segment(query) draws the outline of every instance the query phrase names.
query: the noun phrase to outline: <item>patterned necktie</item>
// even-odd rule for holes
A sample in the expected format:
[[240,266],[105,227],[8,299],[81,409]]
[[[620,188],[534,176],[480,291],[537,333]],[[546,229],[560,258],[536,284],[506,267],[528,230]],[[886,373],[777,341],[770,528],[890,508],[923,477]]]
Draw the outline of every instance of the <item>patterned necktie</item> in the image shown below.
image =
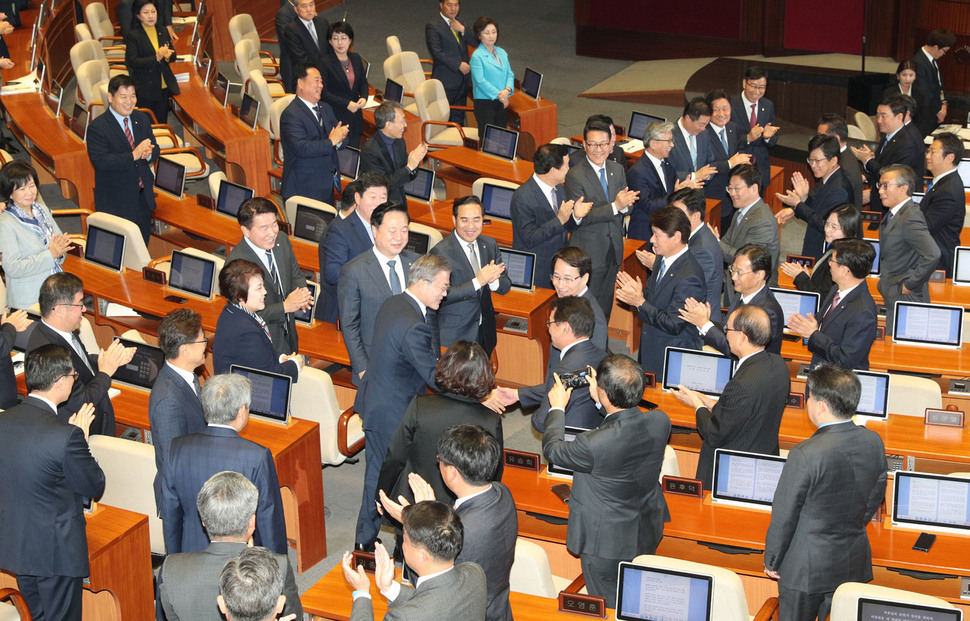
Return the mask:
[[665,274],[666,270],[666,266],[665,259],[664,257],[661,261],[660,268],[656,282],[659,283],[662,279]]
[[480,269],[480,267],[474,242],[467,243],[468,253],[469,260],[472,267],[476,272]]
[[[132,149],[136,148],[133,136],[129,126],[129,117],[124,117],[124,132],[127,139]],[[139,189],[143,189],[144,185],[140,177],[139,178]]]
[[726,137],[725,129],[720,129],[720,139],[726,155],[729,151],[728,144]]
[[605,166],[602,168],[600,168],[599,173],[600,180],[604,193],[608,202],[610,197],[609,198],[608,184],[606,176]]
[[696,140],[696,136],[692,135],[689,135],[689,147],[692,163],[693,168],[696,172],[697,166],[697,157]]
[[402,293],[402,287],[400,279],[395,269],[396,260],[391,260],[386,263],[390,269],[389,276],[389,281],[392,295],[396,295]]
[[832,303],[826,312],[822,319],[822,323],[823,325],[831,313],[837,306],[840,300],[840,295],[837,290],[834,296]]
[[201,385],[197,376],[193,374],[193,388],[197,396],[200,395],[201,391]]
[[757,120],[756,107],[757,103],[751,104],[750,127],[752,129],[757,126]]
[[554,213],[558,214],[559,210],[558,195],[557,191],[555,187],[553,187],[550,194],[551,198],[551,203]]
[[277,289],[282,296],[283,291],[277,268],[274,259],[273,254],[271,250],[265,250],[267,261],[271,276]]
[[312,21],[308,26],[308,29],[315,46],[316,46],[319,51],[319,42],[315,28],[315,26]]

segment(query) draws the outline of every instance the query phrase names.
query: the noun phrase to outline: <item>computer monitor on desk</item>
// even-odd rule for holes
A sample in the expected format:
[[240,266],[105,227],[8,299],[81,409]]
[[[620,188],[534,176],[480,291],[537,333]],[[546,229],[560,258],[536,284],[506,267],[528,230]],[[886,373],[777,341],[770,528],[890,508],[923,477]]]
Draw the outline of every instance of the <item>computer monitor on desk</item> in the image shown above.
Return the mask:
[[875,251],[875,257],[870,271],[870,275],[877,276],[879,275],[880,265],[880,244],[878,239],[866,239],[866,241],[870,242],[873,247]]
[[71,130],[82,142],[86,142],[86,135],[89,119],[89,114],[82,105],[75,102],[72,115],[68,121],[68,125]]
[[170,272],[168,283],[168,288],[181,294],[187,294],[194,297],[211,300],[213,296],[215,277],[215,264],[213,260],[197,256],[178,250],[173,250],[171,257]]
[[859,597],[857,604],[857,610],[856,621],[905,621],[909,620],[928,621],[963,621],[963,612],[957,608],[945,608],[920,604],[907,603],[873,599]]
[[715,452],[712,491],[712,502],[735,505],[758,509],[770,510],[776,487],[786,460],[784,457],[717,448]]
[[665,351],[663,388],[668,390],[679,385],[713,396],[720,395],[734,374],[734,366],[731,357],[717,353],[676,347],[667,347]]
[[521,84],[521,89],[523,93],[533,99],[538,100],[542,82],[543,75],[528,67],[526,67]]
[[360,160],[360,150],[352,147],[347,147],[337,150],[339,174],[352,180],[357,178],[359,172]]
[[958,165],[957,169],[963,183],[965,190],[970,190],[970,158],[963,158]]
[[963,307],[924,303],[896,301],[892,333],[893,342],[910,344],[951,348],[960,348],[962,344],[963,317],[964,311]]
[[289,420],[292,380],[290,376],[233,364],[230,368],[230,373],[239,374],[249,379],[252,384],[252,401],[250,405],[250,417],[285,426]]
[[[547,465],[547,474],[554,476],[569,479],[573,478],[573,470],[549,462]],[[589,430],[583,428],[566,425],[564,429],[564,441],[569,442],[574,441],[577,435]]]
[[431,245],[431,241],[429,235],[415,231],[409,231],[408,236],[408,241],[405,247],[408,250],[421,255],[427,254]]
[[647,127],[651,122],[666,122],[665,118],[636,111],[631,112],[631,118],[626,134],[628,138],[634,139],[642,141],[644,135]]
[[164,156],[158,158],[156,165],[154,186],[158,190],[167,195],[179,200],[183,197],[186,169],[185,165],[170,159]]
[[515,161],[519,136],[518,132],[488,124],[485,128],[481,145],[481,149],[483,153],[509,161]]
[[509,222],[511,222],[511,202],[515,189],[485,182],[482,186],[482,194],[481,199],[484,213],[487,218]]
[[945,475],[903,471],[896,471],[893,492],[892,523],[894,527],[970,535],[970,479]]
[[293,233],[295,237],[308,241],[315,244],[318,244],[323,233],[336,216],[333,212],[302,204],[297,204]]
[[415,176],[404,185],[404,192],[407,197],[430,204],[433,191],[435,173],[431,169],[420,167],[415,172]]
[[661,567],[640,565],[629,562],[620,562],[618,570],[616,605],[616,620],[621,621],[633,621],[647,619],[683,619],[687,621],[710,621],[714,618],[712,612],[714,584],[714,578],[709,575]]
[[132,359],[128,364],[118,367],[116,373],[112,376],[112,380],[138,389],[151,390],[159,372],[165,363],[165,356],[159,347],[122,338],[118,340],[126,347],[135,348],[135,353]]
[[970,247],[959,246],[955,248],[952,283],[955,285],[970,285]]
[[241,104],[237,112],[238,117],[250,130],[255,130],[260,106],[260,102],[253,97],[248,93],[243,93]]
[[224,107],[227,105],[231,84],[228,78],[220,72],[218,72],[215,78],[210,81],[210,90],[213,96],[219,104]]
[[504,247],[500,247],[500,260],[505,266],[506,274],[510,278],[513,289],[525,292],[532,292],[535,286],[534,279],[536,254]]
[[86,240],[84,258],[88,261],[119,273],[123,268],[123,263],[126,244],[126,239],[124,235],[101,228],[93,224],[89,224]]
[[888,419],[888,399],[890,388],[890,373],[870,371],[852,370],[861,383],[861,394],[857,412],[855,416],[857,420],[870,420],[884,421]]
[[393,101],[401,104],[403,100],[404,89],[403,85],[389,78],[386,81],[383,97],[383,101]]
[[785,328],[788,327],[789,320],[792,315],[797,313],[806,316],[809,314],[816,315],[818,312],[818,308],[820,297],[819,293],[776,288],[769,288],[783,310]]
[[236,219],[241,204],[254,196],[254,190],[235,183],[224,180],[220,182],[216,205],[216,211]]

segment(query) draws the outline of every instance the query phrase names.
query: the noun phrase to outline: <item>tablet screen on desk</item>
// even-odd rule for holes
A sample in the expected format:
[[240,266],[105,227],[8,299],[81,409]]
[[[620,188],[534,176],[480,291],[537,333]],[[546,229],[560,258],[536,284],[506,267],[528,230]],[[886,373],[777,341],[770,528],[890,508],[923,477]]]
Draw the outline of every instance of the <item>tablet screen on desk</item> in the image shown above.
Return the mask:
[[317,244],[327,227],[335,218],[336,214],[327,210],[317,208],[301,204],[297,204],[293,233],[295,237]]
[[963,158],[958,165],[957,171],[961,178],[965,189],[970,189],[970,158]]
[[894,342],[945,347],[962,347],[963,307],[912,302],[896,301],[892,333]]
[[953,272],[953,276],[952,281],[954,285],[970,285],[970,247],[959,246],[955,248]]
[[183,194],[186,170],[186,166],[164,156],[160,156],[156,162],[155,180],[154,184],[156,189],[177,199],[181,199]]
[[406,249],[421,255],[427,254],[430,248],[430,238],[427,234],[415,231],[409,231],[408,236],[408,241],[405,247]]
[[715,452],[712,492],[712,501],[718,502],[770,509],[776,487],[786,460],[784,457],[717,448]]
[[312,325],[314,309],[318,299],[319,284],[311,280],[307,280],[306,284],[311,294],[311,305],[306,309],[294,312],[294,318],[297,323],[309,326]]
[[886,420],[888,416],[888,399],[890,387],[890,374],[883,372],[852,370],[861,382],[861,394],[856,416],[878,420]]
[[[551,462],[547,463],[547,472],[551,475],[572,479],[573,471],[570,469],[556,465]],[[570,426],[566,425],[564,429],[564,441],[568,442],[572,442],[578,434],[582,433],[589,430],[583,428]]]
[[229,372],[246,376],[252,382],[250,410],[251,417],[265,421],[284,425],[288,422],[292,380],[290,376],[232,364]]
[[892,522],[895,526],[908,527],[917,529],[970,534],[970,479],[953,476],[896,470],[893,493]]
[[356,179],[359,171],[360,157],[360,150],[352,147],[346,147],[337,151],[339,172],[343,176],[352,179]]
[[227,77],[219,71],[216,76],[210,83],[210,89],[213,96],[221,106],[225,107],[229,96],[230,83]]
[[687,621],[708,621],[712,620],[713,576],[679,570],[621,562],[618,568],[616,607],[616,620],[629,621],[648,619],[673,619]]
[[523,76],[521,83],[521,89],[523,93],[534,99],[539,99],[539,96],[543,75],[527,67]]
[[160,348],[155,346],[122,338],[118,339],[124,347],[135,347],[135,355],[128,364],[119,367],[113,376],[111,380],[150,391],[158,374],[165,363],[165,358]]
[[404,185],[404,191],[406,196],[423,202],[430,203],[432,194],[435,174],[431,169],[420,167],[416,169],[414,177]]
[[59,118],[63,95],[63,88],[56,80],[52,80],[50,90],[43,91],[45,101],[55,118]]
[[387,79],[386,81],[383,100],[388,101],[393,101],[398,103],[402,103],[404,90],[403,85],[391,79]]
[[648,125],[653,122],[666,122],[665,118],[647,114],[642,112],[632,111],[630,123],[627,130],[627,137],[633,139],[642,140]]
[[870,242],[873,247],[875,252],[875,256],[870,273],[872,275],[878,275],[880,267],[880,244],[878,239],[866,239],[866,241]]
[[241,104],[238,110],[238,117],[250,130],[255,130],[259,112],[260,102],[253,97],[248,93],[243,93]]
[[17,332],[15,341],[13,345],[12,349],[18,352],[26,353],[29,340],[31,334],[41,320],[41,316],[31,312],[27,313],[28,318],[32,321],[24,331]]
[[720,395],[729,381],[733,377],[734,369],[731,357],[712,352],[673,347],[667,347],[665,353],[663,389],[669,389],[681,385],[696,391],[711,395]]
[[77,103],[75,103],[69,125],[71,130],[82,142],[86,141],[86,131],[87,129],[89,116],[84,107]]
[[[789,319],[792,315],[797,313],[807,317],[808,314],[817,315],[819,302],[820,297],[818,293],[777,288],[770,288],[770,290],[781,307],[783,311],[785,327],[788,327]],[[822,318],[815,317],[820,323]]]
[[536,254],[504,247],[500,247],[500,257],[501,261],[505,266],[505,273],[510,278],[513,289],[529,292],[533,291],[534,287],[534,279]]
[[213,260],[174,250],[171,257],[171,263],[168,287],[179,292],[206,299],[212,299],[215,277],[215,264]]
[[954,608],[943,608],[918,604],[895,602],[865,598],[859,598],[857,604],[857,612],[856,621],[963,621],[962,610]]
[[236,218],[241,204],[254,196],[254,190],[241,185],[230,182],[223,179],[220,183],[216,206],[216,211],[232,217]]
[[510,161],[514,161],[516,156],[516,152],[519,134],[515,131],[488,124],[485,128],[484,135],[481,146],[482,152],[497,157]]
[[481,199],[485,216],[489,218],[498,219],[504,221],[511,221],[511,205],[512,197],[515,191],[514,189],[489,183],[483,183],[482,188],[482,195]]
[[122,270],[126,241],[125,236],[99,227],[89,223],[85,248],[85,259],[89,261],[118,272]]

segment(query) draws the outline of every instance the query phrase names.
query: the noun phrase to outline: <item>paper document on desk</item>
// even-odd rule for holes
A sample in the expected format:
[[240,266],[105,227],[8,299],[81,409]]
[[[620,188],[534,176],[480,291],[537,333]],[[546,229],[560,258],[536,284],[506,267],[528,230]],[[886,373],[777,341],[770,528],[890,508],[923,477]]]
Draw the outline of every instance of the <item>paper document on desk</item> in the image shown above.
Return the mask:
[[376,108],[381,103],[376,100],[375,95],[369,95],[363,109]]
[[116,388],[111,387],[113,388],[109,388],[107,392],[109,399],[112,399],[117,396],[121,394],[121,390]]
[[134,310],[125,306],[115,303],[109,303],[104,314],[110,317],[134,317],[139,315]]
[[622,150],[626,153],[631,153],[645,149],[642,140],[636,139],[630,139],[621,146]]
[[27,83],[23,84],[9,84],[0,88],[0,96],[19,94],[38,92],[38,85],[35,83]]
[[185,72],[175,74],[177,82],[183,83],[187,83],[190,79],[190,73]]

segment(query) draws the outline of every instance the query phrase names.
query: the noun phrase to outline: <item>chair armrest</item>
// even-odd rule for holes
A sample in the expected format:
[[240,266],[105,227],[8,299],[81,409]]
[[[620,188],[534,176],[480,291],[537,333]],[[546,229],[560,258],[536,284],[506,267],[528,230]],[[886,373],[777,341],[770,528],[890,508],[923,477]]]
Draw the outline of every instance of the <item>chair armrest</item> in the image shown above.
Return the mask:
[[260,42],[265,43],[270,43],[277,44],[278,40],[275,38],[259,38]]
[[95,101],[87,104],[87,110],[89,117],[89,119],[93,118],[92,112],[95,107],[98,106],[105,108],[105,104],[100,101]]
[[156,137],[163,136],[168,137],[171,141],[173,145],[178,145],[179,141],[172,127],[163,123],[153,123],[152,126],[153,133]]
[[159,123],[158,119],[155,116],[154,112],[148,108],[136,107],[136,109],[144,113],[149,116],[153,129],[155,125]]
[[771,597],[766,600],[754,618],[754,621],[768,621],[769,619],[773,619],[777,621],[778,617],[777,615],[779,607],[779,601],[777,597]]
[[451,145],[436,144],[428,142],[426,128],[430,125],[437,125],[447,127],[453,127],[458,130],[463,142],[467,139],[466,138],[462,126],[456,123],[448,121],[441,121],[430,120],[422,122],[421,131],[422,140],[431,148],[446,148]]
[[26,601],[23,596],[18,590],[11,588],[2,588],[0,591],[0,600],[9,599],[22,619],[30,619],[32,618]]
[[284,163],[282,153],[281,155],[282,146],[280,137],[273,140],[273,161],[277,166],[282,167]]
[[364,447],[366,441],[362,438],[351,446],[347,446],[348,436],[347,430],[350,419],[356,414],[352,408],[348,408],[341,415],[338,420],[337,429],[337,441],[338,451],[345,456],[350,457],[361,451]]
[[186,171],[186,178],[203,177],[207,172],[207,166],[202,156],[196,148],[189,146],[185,146],[177,148],[160,149],[160,155],[185,153],[194,155],[198,160],[200,164],[200,171],[192,173]]
[[155,269],[157,269],[157,266],[163,263],[171,261],[171,255],[165,256],[153,259],[149,262],[148,267]]
[[[122,41],[125,39],[120,36],[107,36],[98,38],[98,41],[102,43],[103,46],[106,41]],[[119,47],[124,47],[123,45]]]
[[280,86],[284,91],[284,93],[277,95],[271,95],[274,99],[277,98],[284,97],[288,94],[285,91],[285,86],[283,82],[280,78],[264,78],[268,84],[276,84]]
[[581,589],[585,586],[585,578],[581,572],[578,577],[573,580],[563,591],[570,593],[579,593]]

